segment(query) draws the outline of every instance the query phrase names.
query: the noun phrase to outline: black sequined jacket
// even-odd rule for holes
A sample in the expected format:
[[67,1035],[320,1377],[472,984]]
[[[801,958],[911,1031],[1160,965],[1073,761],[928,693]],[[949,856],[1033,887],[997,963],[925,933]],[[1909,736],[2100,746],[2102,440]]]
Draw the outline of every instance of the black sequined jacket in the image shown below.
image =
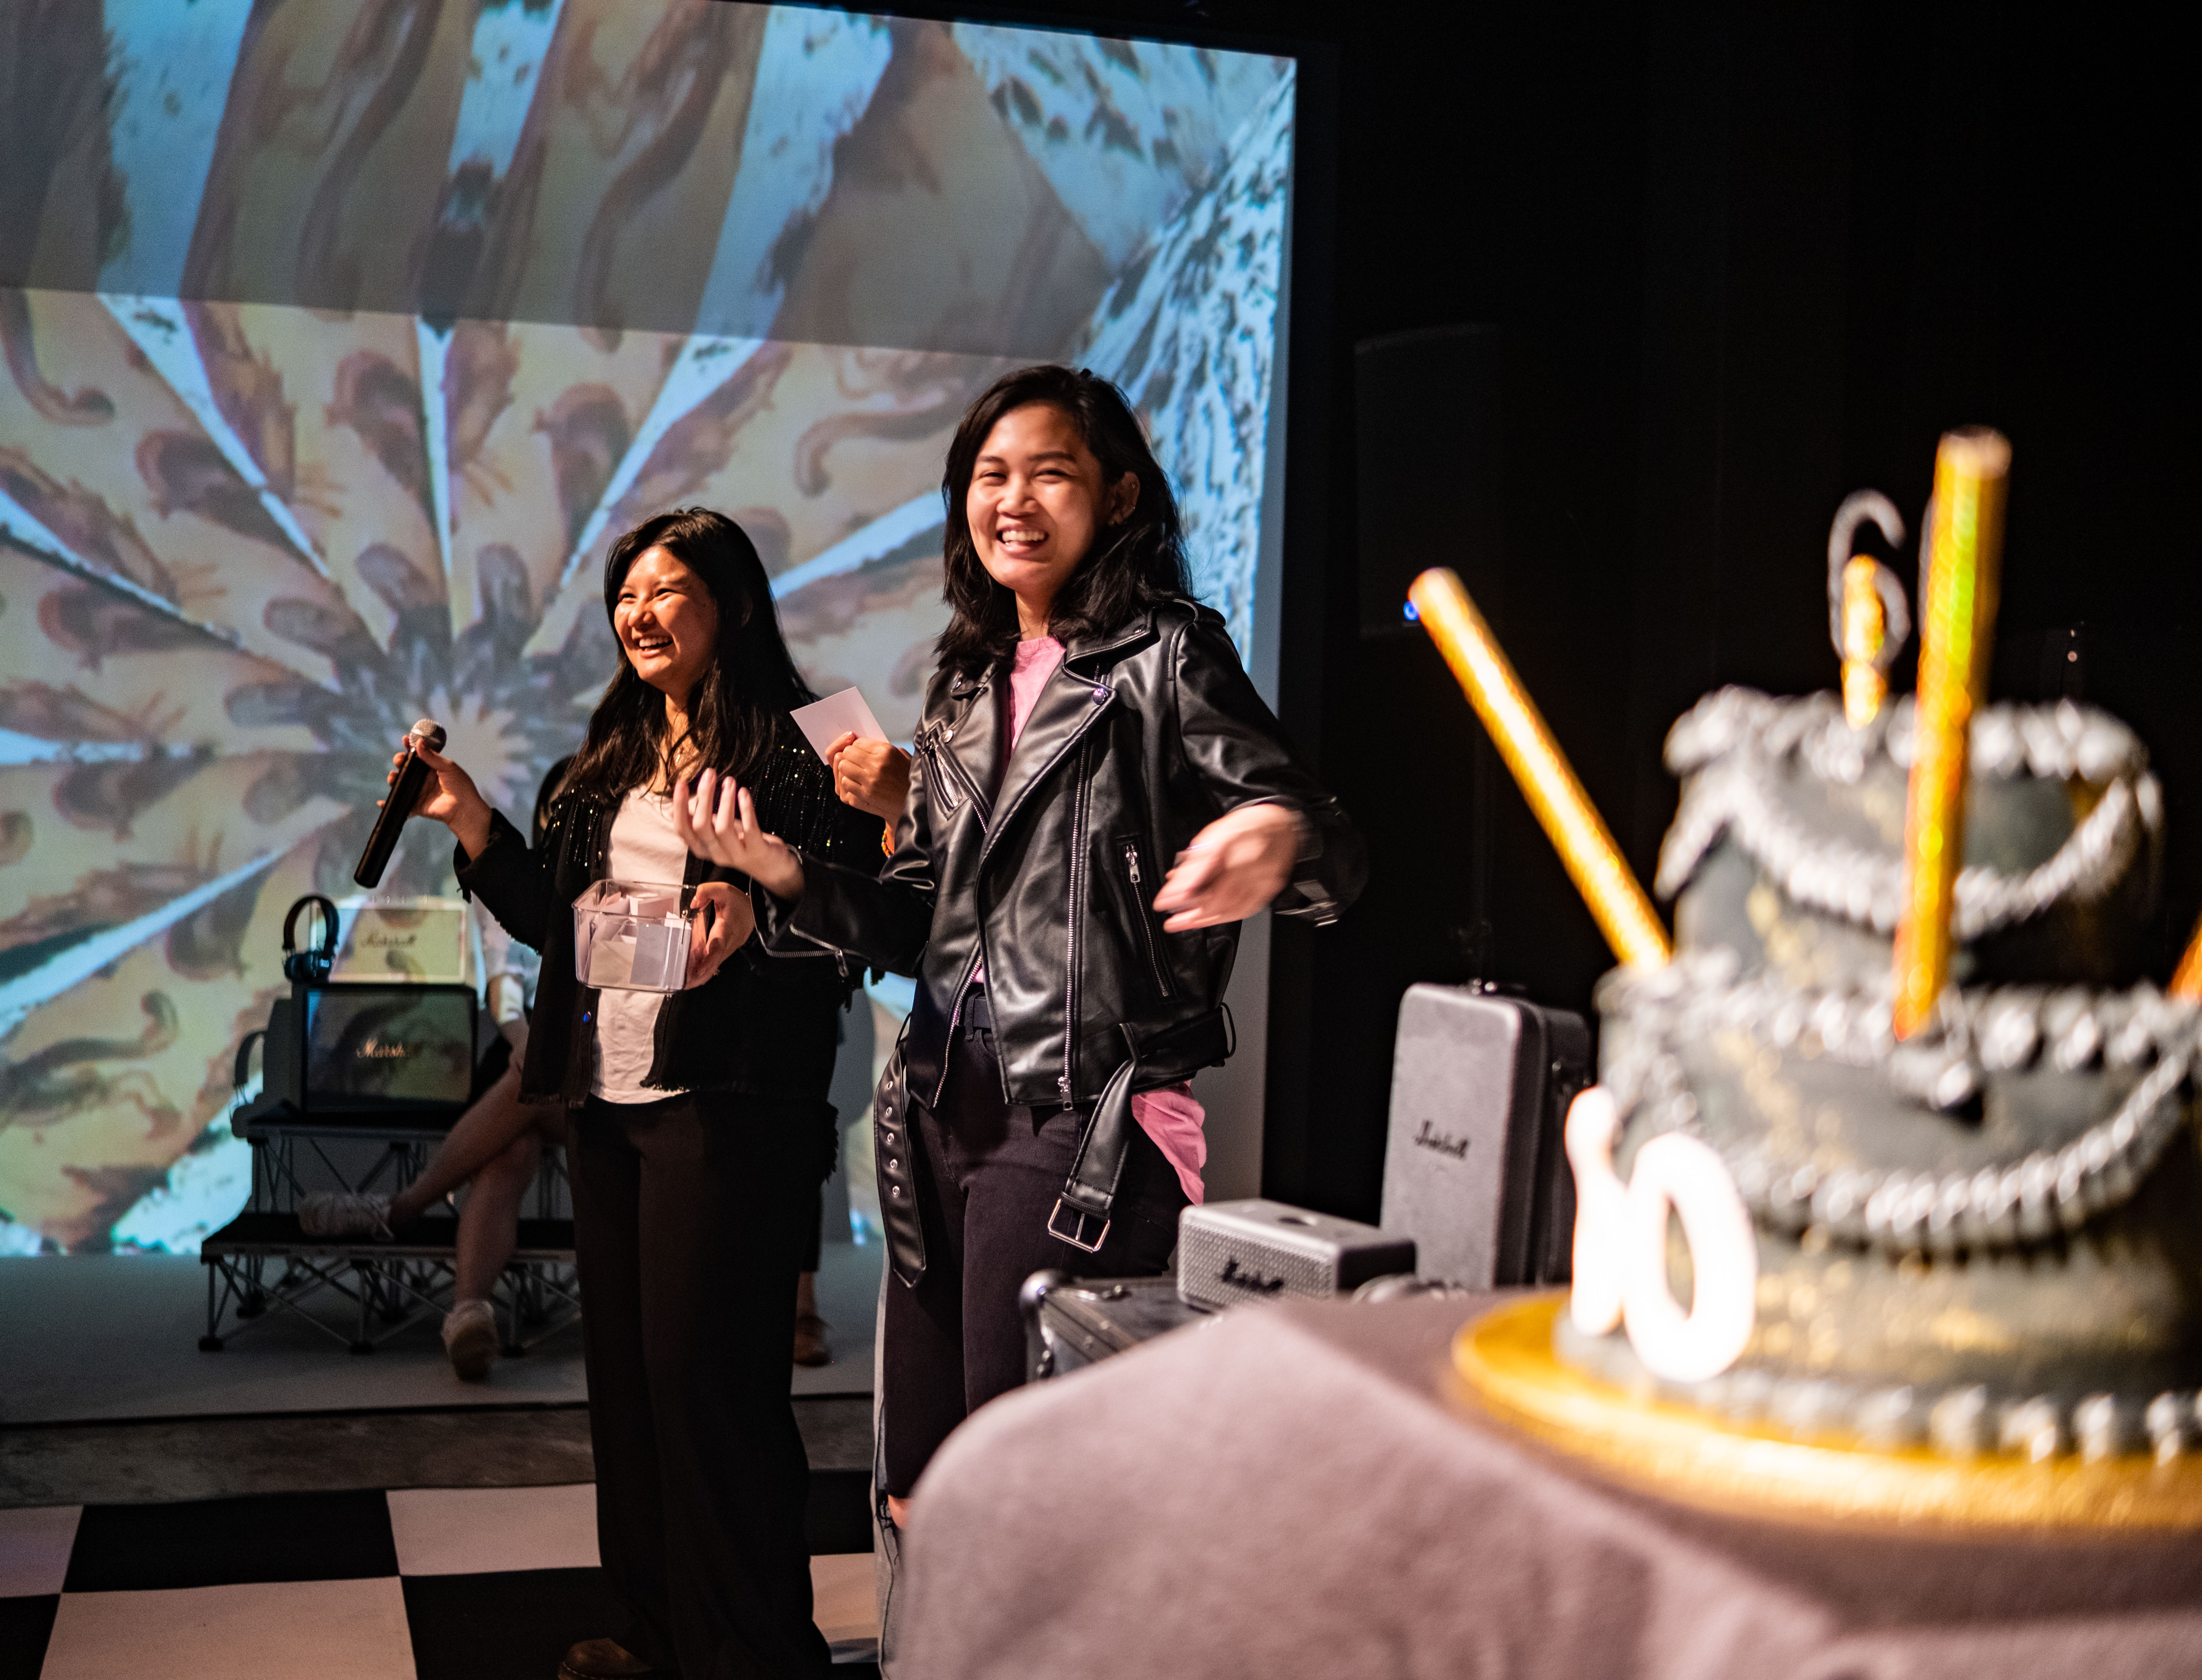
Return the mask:
[[[768,952],[754,934],[704,986],[667,996],[656,1020],[654,1060],[645,1082],[651,1088],[715,1090],[823,1102],[831,1081],[837,1040],[835,1016],[860,976],[852,965],[827,953],[787,956]],[[597,989],[580,985],[574,974],[572,901],[606,874],[615,801],[577,793],[554,801],[535,847],[500,814],[493,816],[490,840],[478,857],[457,847],[454,864],[462,891],[479,899],[510,934],[544,957],[521,1080],[522,1099],[580,1105],[591,1093]],[[745,781],[766,828],[851,870],[875,874],[881,860],[881,822],[838,800],[827,770],[789,720],[782,720],[782,736],[758,773]],[[690,885],[721,880],[748,893],[748,877],[691,854],[685,878]]]

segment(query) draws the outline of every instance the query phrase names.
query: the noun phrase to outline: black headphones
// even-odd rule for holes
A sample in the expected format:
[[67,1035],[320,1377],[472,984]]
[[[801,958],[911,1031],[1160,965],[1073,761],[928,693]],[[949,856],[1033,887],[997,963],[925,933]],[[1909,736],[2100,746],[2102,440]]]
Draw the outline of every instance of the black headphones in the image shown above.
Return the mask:
[[[296,900],[286,915],[282,931],[285,976],[296,983],[325,984],[330,975],[338,950],[338,911],[333,901],[320,893],[309,893]],[[296,946],[296,926],[301,912],[310,905],[319,911],[320,941],[315,947],[301,951]]]

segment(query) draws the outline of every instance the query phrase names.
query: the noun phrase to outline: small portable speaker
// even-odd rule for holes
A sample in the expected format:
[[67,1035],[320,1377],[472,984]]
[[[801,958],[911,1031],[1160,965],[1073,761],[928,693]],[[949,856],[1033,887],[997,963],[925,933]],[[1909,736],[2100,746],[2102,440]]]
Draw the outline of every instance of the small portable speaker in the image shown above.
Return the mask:
[[1417,984],[1404,996],[1397,1033],[1381,1216],[1385,1230],[1414,1238],[1426,1276],[1475,1289],[1563,1280],[1569,1276],[1574,1188],[1563,1147],[1563,1119],[1574,1095],[1589,1082],[1589,1029],[1581,1016],[1468,987]]
[[1322,1215],[1260,1198],[1186,1207],[1180,1214],[1176,1265],[1178,1294],[1187,1304],[1213,1308],[1291,1295],[1326,1298],[1353,1289],[1372,1278],[1416,1270],[1416,1246],[1413,1241],[1359,1222]]

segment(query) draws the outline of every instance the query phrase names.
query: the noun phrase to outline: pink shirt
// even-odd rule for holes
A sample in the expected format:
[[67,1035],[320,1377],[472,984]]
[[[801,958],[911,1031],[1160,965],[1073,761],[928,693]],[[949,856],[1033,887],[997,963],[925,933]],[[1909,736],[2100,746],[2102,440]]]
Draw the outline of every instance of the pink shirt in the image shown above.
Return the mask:
[[[1131,1104],[1133,1117],[1172,1165],[1190,1202],[1197,1205],[1204,1200],[1202,1174],[1205,1161],[1204,1111],[1185,1082],[1159,1090],[1133,1094]],[[1010,742],[1012,751],[1045,685],[1064,655],[1062,643],[1051,637],[1018,643],[1010,680],[1011,708]],[[974,984],[984,981],[983,962],[974,976]]]

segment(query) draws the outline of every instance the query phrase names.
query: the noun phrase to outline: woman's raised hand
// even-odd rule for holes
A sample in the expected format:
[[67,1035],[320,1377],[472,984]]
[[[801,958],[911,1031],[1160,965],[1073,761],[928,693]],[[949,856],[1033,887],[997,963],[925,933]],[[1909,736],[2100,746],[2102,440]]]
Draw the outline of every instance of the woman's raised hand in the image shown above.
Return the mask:
[[464,769],[425,745],[417,745],[408,736],[393,758],[393,768],[386,779],[386,785],[393,785],[409,750],[415,751],[429,772],[410,815],[442,822],[450,828],[469,857],[478,857],[486,846],[491,830],[492,810]]
[[892,823],[900,816],[910,788],[911,760],[909,753],[886,741],[860,738],[853,730],[839,736],[827,749],[824,759],[833,777],[836,793],[842,802]]
[[754,910],[746,896],[736,893],[727,882],[707,882],[697,887],[694,896],[694,914],[691,925],[691,950],[685,987],[693,989],[711,979],[734,950],[746,941],[755,927]]
[[751,795],[730,777],[721,780],[715,770],[705,770],[692,790],[685,777],[675,785],[671,809],[675,831],[689,850],[725,867],[740,870],[781,899],[796,899],[803,892],[804,876],[800,858],[782,840],[763,830],[757,822]]
[[1174,864],[1153,905],[1167,916],[1163,928],[1172,933],[1241,921],[1268,905],[1287,885],[1300,847],[1300,819],[1292,810],[1272,803],[1243,805],[1203,828]]

